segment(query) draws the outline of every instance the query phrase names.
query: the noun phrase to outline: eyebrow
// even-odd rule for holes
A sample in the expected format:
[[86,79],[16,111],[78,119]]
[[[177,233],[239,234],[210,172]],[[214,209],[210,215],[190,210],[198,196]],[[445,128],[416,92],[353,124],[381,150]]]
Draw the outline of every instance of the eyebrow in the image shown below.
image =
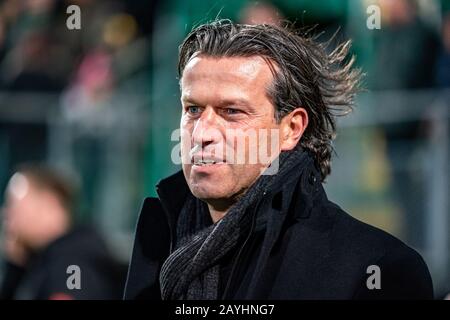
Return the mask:
[[[221,99],[220,102],[214,107],[221,107],[221,108],[232,105],[238,105],[246,107],[253,109],[247,100],[239,98],[234,99],[224,98],[226,99]],[[193,99],[189,97],[185,96],[182,96],[181,100],[185,103],[190,103],[195,105],[199,105],[199,103]]]
[[245,107],[253,110],[248,101],[244,99],[240,99],[238,98],[236,99],[225,99],[221,100],[217,107],[222,108],[235,105]]

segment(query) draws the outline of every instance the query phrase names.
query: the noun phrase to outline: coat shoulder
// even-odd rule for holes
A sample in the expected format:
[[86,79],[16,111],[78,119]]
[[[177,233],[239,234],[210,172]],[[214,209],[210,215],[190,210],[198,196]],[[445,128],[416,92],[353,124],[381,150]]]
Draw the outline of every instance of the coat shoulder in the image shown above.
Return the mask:
[[427,266],[421,255],[415,250],[394,236],[378,228],[363,222],[353,217],[329,200],[320,210],[328,215],[334,217],[333,229],[330,236],[331,250],[338,256],[345,257],[346,262],[358,264],[362,267],[364,280],[368,278],[375,266],[380,273],[382,281],[382,290],[368,290],[366,281],[361,281],[361,285],[355,294],[355,298],[370,299],[374,298],[389,299],[404,298],[433,299],[433,287],[431,277]]
[[161,263],[168,254],[170,243],[170,230],[164,215],[164,211],[158,198],[146,198],[141,209],[136,227],[134,244],[131,259],[129,266],[124,296],[125,299],[160,299],[160,291],[158,279],[158,275]]

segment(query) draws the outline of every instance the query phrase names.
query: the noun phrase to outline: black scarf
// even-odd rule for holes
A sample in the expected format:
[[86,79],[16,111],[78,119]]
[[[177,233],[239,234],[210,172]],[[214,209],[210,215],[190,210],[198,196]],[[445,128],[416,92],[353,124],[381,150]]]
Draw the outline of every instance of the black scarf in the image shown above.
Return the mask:
[[205,203],[190,194],[180,214],[177,224],[175,249],[166,260],[161,268],[160,279],[161,293],[164,300],[188,299],[209,300],[219,299],[220,259],[238,245],[240,241],[249,231],[252,220],[252,212],[256,212],[258,204],[273,185],[280,182],[289,171],[305,162],[308,156],[306,152],[299,148],[286,152],[281,152],[279,158],[279,171],[273,175],[261,175],[236,204],[232,206],[225,216],[214,224],[212,224],[208,209]]

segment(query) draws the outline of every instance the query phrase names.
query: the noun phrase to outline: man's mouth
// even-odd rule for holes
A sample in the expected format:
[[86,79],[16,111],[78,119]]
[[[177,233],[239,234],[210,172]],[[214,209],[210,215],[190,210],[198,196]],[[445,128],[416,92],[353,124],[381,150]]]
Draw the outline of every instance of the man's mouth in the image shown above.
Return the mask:
[[194,158],[192,162],[194,164],[192,165],[203,166],[208,166],[216,164],[221,164],[225,163],[225,161],[216,159],[196,159]]
[[191,164],[199,166],[209,166],[217,164],[222,164],[226,162],[221,158],[213,155],[210,155],[199,153],[195,154],[192,154],[191,159]]
[[199,166],[210,166],[218,164],[224,164],[226,161],[221,157],[219,157],[213,154],[209,154],[202,151],[198,144],[190,151],[191,163],[192,165]]

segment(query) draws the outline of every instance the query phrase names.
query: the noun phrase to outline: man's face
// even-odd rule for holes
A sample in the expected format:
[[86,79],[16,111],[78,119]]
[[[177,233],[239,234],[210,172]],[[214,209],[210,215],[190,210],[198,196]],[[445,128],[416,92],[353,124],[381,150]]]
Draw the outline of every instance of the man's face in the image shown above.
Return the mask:
[[[271,159],[278,155],[279,147],[274,150],[270,147],[273,142],[279,143],[279,137],[270,134],[278,129],[274,114],[274,107],[267,95],[267,89],[274,78],[268,64],[261,56],[216,58],[203,55],[198,55],[191,59],[185,67],[181,82],[182,115],[181,120],[181,154],[183,159],[183,172],[192,193],[197,197],[209,203],[226,206],[235,202],[237,198],[245,192],[259,176],[263,168],[267,166],[268,161],[252,161],[261,147]],[[256,134],[256,139],[249,138],[251,135]],[[243,145],[237,141],[245,141]]]
[[61,224],[60,219],[53,214],[56,202],[58,201],[51,192],[37,188],[28,177],[20,173],[16,173],[10,180],[6,193],[6,199],[4,209],[3,224],[4,232],[15,239],[28,247],[37,247],[47,240],[50,234]]
[[38,213],[41,207],[40,194],[27,177],[20,173],[16,173],[10,180],[6,193],[6,200],[4,210],[4,227],[6,232],[12,235],[17,239],[25,243],[29,244],[30,240],[36,238],[39,232],[35,231],[43,228],[40,227],[43,219]]

